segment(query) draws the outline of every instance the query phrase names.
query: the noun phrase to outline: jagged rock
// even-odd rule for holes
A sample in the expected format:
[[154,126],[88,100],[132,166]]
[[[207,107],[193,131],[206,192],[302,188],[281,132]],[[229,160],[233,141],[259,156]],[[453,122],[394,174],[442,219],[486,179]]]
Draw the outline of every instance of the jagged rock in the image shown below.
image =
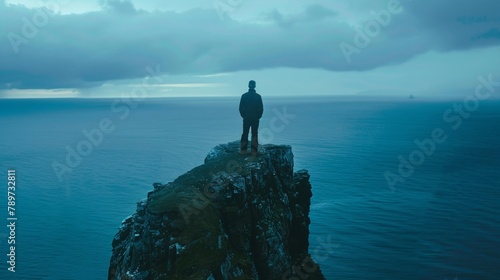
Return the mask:
[[149,192],[146,200],[138,202],[136,213],[124,220],[112,243],[113,252],[110,263],[108,279],[211,279],[215,280],[248,279],[325,279],[317,265],[308,255],[309,219],[310,199],[312,195],[308,172],[304,169],[293,173],[293,154],[290,146],[264,145],[259,148],[260,155],[256,158],[240,155],[238,141],[217,146],[208,154],[203,165],[195,168],[166,185],[155,183],[153,191]]

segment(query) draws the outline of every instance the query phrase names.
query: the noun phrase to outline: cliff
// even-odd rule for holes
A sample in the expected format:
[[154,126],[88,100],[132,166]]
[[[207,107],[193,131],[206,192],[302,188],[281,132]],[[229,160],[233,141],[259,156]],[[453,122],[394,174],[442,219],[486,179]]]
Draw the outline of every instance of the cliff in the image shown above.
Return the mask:
[[324,279],[318,265],[308,255],[309,217],[310,199],[312,195],[308,172],[304,170],[293,172],[293,154],[290,146],[265,145],[259,148],[261,155],[255,158],[238,154],[239,142],[232,142],[215,147],[207,156],[203,165],[197,167],[167,184],[154,183],[154,190],[148,193],[147,199],[137,203],[137,212],[124,220],[112,243],[112,253],[108,279],[225,279]]

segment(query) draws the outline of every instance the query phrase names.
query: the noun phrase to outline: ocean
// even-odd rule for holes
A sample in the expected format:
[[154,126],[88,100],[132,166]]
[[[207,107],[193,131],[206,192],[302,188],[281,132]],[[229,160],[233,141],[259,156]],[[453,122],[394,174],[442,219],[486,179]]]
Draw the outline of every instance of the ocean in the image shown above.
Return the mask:
[[[295,169],[309,169],[313,190],[310,232],[310,251],[328,279],[457,279],[500,279],[500,101],[482,100],[474,110],[454,112],[454,104],[463,104],[461,99],[444,101],[337,97],[297,98],[268,98],[264,95],[265,111],[260,127],[260,143],[291,144],[295,157]],[[166,183],[202,163],[211,147],[240,139],[242,122],[237,109],[239,97],[229,98],[177,98],[134,101],[123,99],[0,99],[0,172],[4,189],[0,191],[0,215],[5,225],[0,227],[0,279],[106,279],[112,240],[124,218],[134,213],[137,201],[144,198],[154,182]],[[8,218],[8,170],[15,170],[15,262],[15,273],[8,271],[10,254]],[[92,144],[86,134],[94,136]]]

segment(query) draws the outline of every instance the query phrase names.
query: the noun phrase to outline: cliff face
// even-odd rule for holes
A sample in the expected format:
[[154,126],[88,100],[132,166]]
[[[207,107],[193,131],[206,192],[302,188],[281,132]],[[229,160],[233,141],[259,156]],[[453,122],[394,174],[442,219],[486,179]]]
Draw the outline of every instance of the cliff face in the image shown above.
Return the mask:
[[293,155],[290,146],[263,145],[256,159],[238,154],[239,142],[216,146],[205,159],[205,163],[165,185],[154,183],[154,189],[145,200],[138,202],[136,213],[124,220],[112,243],[113,252],[109,269],[109,279],[254,279],[324,279],[319,267],[308,255],[309,215],[310,200],[312,193],[307,170],[293,171]]

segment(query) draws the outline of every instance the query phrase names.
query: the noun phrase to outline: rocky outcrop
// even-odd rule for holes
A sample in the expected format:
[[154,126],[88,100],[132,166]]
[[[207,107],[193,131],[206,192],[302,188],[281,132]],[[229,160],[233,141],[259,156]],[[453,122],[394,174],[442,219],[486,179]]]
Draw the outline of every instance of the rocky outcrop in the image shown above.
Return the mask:
[[240,155],[238,141],[215,147],[207,156],[204,164],[191,170],[174,181],[166,184],[154,183],[154,190],[148,193],[147,199],[138,202],[136,213],[124,220],[112,243],[113,250],[109,270],[109,279],[254,279],[324,279],[319,267],[308,255],[309,215],[310,199],[312,195],[308,172],[304,170],[293,172],[293,154],[290,146],[265,145],[260,148],[260,155],[256,158]]

